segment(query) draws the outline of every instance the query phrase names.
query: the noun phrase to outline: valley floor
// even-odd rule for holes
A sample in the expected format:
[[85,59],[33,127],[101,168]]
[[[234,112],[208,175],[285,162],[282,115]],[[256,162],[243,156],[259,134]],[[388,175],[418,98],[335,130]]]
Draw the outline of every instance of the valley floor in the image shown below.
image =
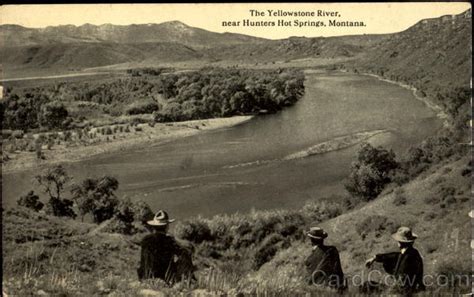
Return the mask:
[[250,120],[254,116],[235,116],[228,118],[220,118],[188,121],[171,123],[157,123],[152,127],[147,124],[139,124],[140,131],[136,131],[128,133],[122,133],[103,137],[102,141],[91,144],[65,144],[53,146],[51,150],[45,149],[43,151],[44,159],[38,159],[35,152],[17,151],[13,153],[7,153],[9,160],[2,163],[2,173],[9,173],[16,172],[37,167],[44,167],[60,163],[80,161],[101,154],[110,153],[162,143],[197,134],[206,131],[232,127]]

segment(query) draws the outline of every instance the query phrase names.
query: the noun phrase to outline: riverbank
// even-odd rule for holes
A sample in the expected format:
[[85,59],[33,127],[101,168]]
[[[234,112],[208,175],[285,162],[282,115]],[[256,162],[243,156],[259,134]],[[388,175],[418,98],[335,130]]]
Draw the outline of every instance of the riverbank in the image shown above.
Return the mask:
[[71,145],[67,143],[61,145],[57,145],[48,150],[43,150],[44,159],[38,159],[35,152],[23,152],[8,153],[9,160],[2,163],[2,173],[12,173],[35,168],[42,168],[56,164],[81,161],[101,154],[110,153],[159,144],[176,140],[180,138],[191,136],[202,132],[232,127],[246,122],[252,119],[254,116],[235,116],[227,118],[219,118],[168,123],[156,123],[153,127],[147,124],[142,124],[138,125],[140,131],[115,135],[112,137],[107,137],[104,141],[91,144],[83,144]]
[[446,113],[440,106],[436,104],[431,100],[429,98],[418,95],[418,89],[410,85],[403,83],[391,80],[375,74],[363,72],[359,74],[370,76],[378,79],[378,80],[390,83],[412,91],[413,95],[416,99],[421,101],[426,104],[429,108],[436,112],[437,117],[441,119],[443,122],[443,126],[445,127],[449,127],[448,116]]

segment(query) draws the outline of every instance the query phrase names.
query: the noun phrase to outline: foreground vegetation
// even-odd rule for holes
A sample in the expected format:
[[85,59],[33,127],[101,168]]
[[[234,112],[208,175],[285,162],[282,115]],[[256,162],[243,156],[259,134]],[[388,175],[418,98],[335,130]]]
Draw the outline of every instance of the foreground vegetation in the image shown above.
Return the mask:
[[[305,284],[306,271],[303,262],[311,247],[303,232],[310,226],[321,225],[330,233],[329,242],[340,249],[343,268],[347,275],[364,274],[363,261],[374,253],[397,248],[389,236],[399,225],[410,225],[421,236],[417,246],[425,258],[425,273],[444,276],[463,275],[470,271],[470,236],[469,203],[471,164],[467,147],[444,142],[438,136],[409,151],[406,155],[398,156],[382,148],[363,145],[354,163],[352,173],[345,182],[348,192],[346,199],[331,199],[346,202],[336,203],[324,197],[308,201],[302,209],[255,211],[245,214],[221,215],[210,218],[194,218],[176,223],[171,231],[184,245],[192,247],[194,261],[198,268],[196,282],[185,281],[170,287],[159,281],[138,282],[134,270],[138,263],[140,239],[147,233],[143,223],[153,212],[142,202],[133,203],[114,194],[120,182],[112,177],[93,177],[80,181],[73,180],[61,166],[47,169],[35,178],[42,186],[45,194],[28,192],[18,200],[19,207],[4,211],[4,283],[5,292],[15,295],[46,294],[74,296],[111,294],[121,296],[130,296],[161,293],[173,296],[180,294],[200,294],[240,296],[268,295],[277,296],[300,295],[331,296],[333,292],[325,292]],[[469,289],[454,283],[447,286],[429,288],[427,295],[465,291]],[[358,293],[359,287],[351,286],[348,294]]]

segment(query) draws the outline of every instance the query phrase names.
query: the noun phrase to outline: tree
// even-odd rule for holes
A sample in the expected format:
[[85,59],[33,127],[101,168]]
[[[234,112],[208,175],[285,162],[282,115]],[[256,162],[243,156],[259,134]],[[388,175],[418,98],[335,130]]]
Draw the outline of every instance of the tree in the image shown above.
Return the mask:
[[136,202],[132,205],[134,216],[134,220],[140,222],[144,223],[149,220],[152,220],[154,216],[154,213],[146,202],[140,200]]
[[122,198],[124,199],[120,199],[115,212],[115,217],[122,222],[131,229],[134,218],[133,204],[130,200],[129,198]]
[[46,193],[51,197],[49,198],[54,198],[61,199],[61,194],[63,191],[65,186],[72,178],[68,175],[66,171],[62,165],[57,165],[50,168],[45,169],[40,175],[35,176],[37,181],[43,189],[45,193]]
[[47,204],[46,212],[53,215],[58,216],[74,217],[76,216],[72,208],[73,204],[72,200],[61,198],[61,195],[67,183],[72,179],[61,165],[57,165],[43,171],[42,174],[35,176],[35,178],[39,184],[43,189],[44,192],[48,194],[50,198]]
[[86,179],[81,184],[73,186],[71,190],[72,195],[82,217],[88,213],[92,214],[94,222],[100,223],[113,217],[116,212],[119,201],[113,192],[118,189],[119,183],[114,177],[106,176],[98,179]]
[[23,196],[19,197],[21,198],[17,201],[17,205],[32,209],[35,211],[38,211],[42,209],[44,205],[40,200],[39,202],[39,196],[34,193],[34,191],[30,191],[27,195]]
[[95,189],[96,185],[96,180],[88,178],[83,180],[81,184],[77,185],[77,184],[73,185],[71,189],[72,199],[75,203],[79,211],[79,215],[81,216],[81,221],[83,221],[85,215],[92,212],[94,208],[94,200],[93,193]]
[[68,116],[68,111],[62,103],[56,101],[41,105],[41,110],[38,116],[38,120],[41,126],[50,129],[58,128],[62,128],[64,122]]
[[367,201],[374,199],[379,195],[385,186],[387,184],[391,182],[391,174],[393,170],[399,168],[399,164],[395,161],[395,155],[392,151],[388,151],[382,148],[375,148],[369,144],[365,144],[359,152],[358,155],[357,161],[352,164],[351,168],[351,172],[345,185],[346,190],[352,195],[356,197],[361,198]]

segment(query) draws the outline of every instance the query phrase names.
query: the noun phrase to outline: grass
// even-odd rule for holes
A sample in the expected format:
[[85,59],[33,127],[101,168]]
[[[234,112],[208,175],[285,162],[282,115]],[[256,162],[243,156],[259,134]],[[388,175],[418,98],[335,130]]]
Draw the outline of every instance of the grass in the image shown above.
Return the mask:
[[[310,201],[300,210],[253,211],[243,214],[220,215],[209,218],[199,217],[177,223],[171,232],[193,249],[193,260],[197,267],[196,281],[186,280],[170,287],[159,280],[138,281],[136,275],[140,252],[139,243],[145,232],[128,236],[97,229],[96,225],[52,217],[21,208],[9,209],[4,212],[3,286],[7,294],[24,296],[46,294],[58,296],[137,296],[159,292],[167,296],[187,295],[212,296],[333,296],[334,291],[325,291],[308,285],[304,261],[311,251],[311,245],[303,233],[308,227],[317,224],[323,226],[329,234],[327,243],[339,249],[344,272],[346,276],[367,274],[363,262],[375,253],[396,250],[396,244],[389,236],[399,225],[409,225],[420,236],[415,245],[424,257],[425,274],[453,276],[469,273],[471,263],[469,201],[463,198],[470,190],[470,177],[463,174],[469,157],[447,160],[401,187],[396,187],[370,203],[361,204],[349,210],[338,204],[328,201]],[[419,296],[433,296],[466,292],[471,289],[454,282],[445,286],[434,287]],[[358,287],[350,286],[346,296],[359,295]],[[425,203],[426,198],[440,196],[440,204]],[[453,198],[455,202],[440,207],[444,196]],[[407,203],[392,203],[399,195],[406,197]]]

